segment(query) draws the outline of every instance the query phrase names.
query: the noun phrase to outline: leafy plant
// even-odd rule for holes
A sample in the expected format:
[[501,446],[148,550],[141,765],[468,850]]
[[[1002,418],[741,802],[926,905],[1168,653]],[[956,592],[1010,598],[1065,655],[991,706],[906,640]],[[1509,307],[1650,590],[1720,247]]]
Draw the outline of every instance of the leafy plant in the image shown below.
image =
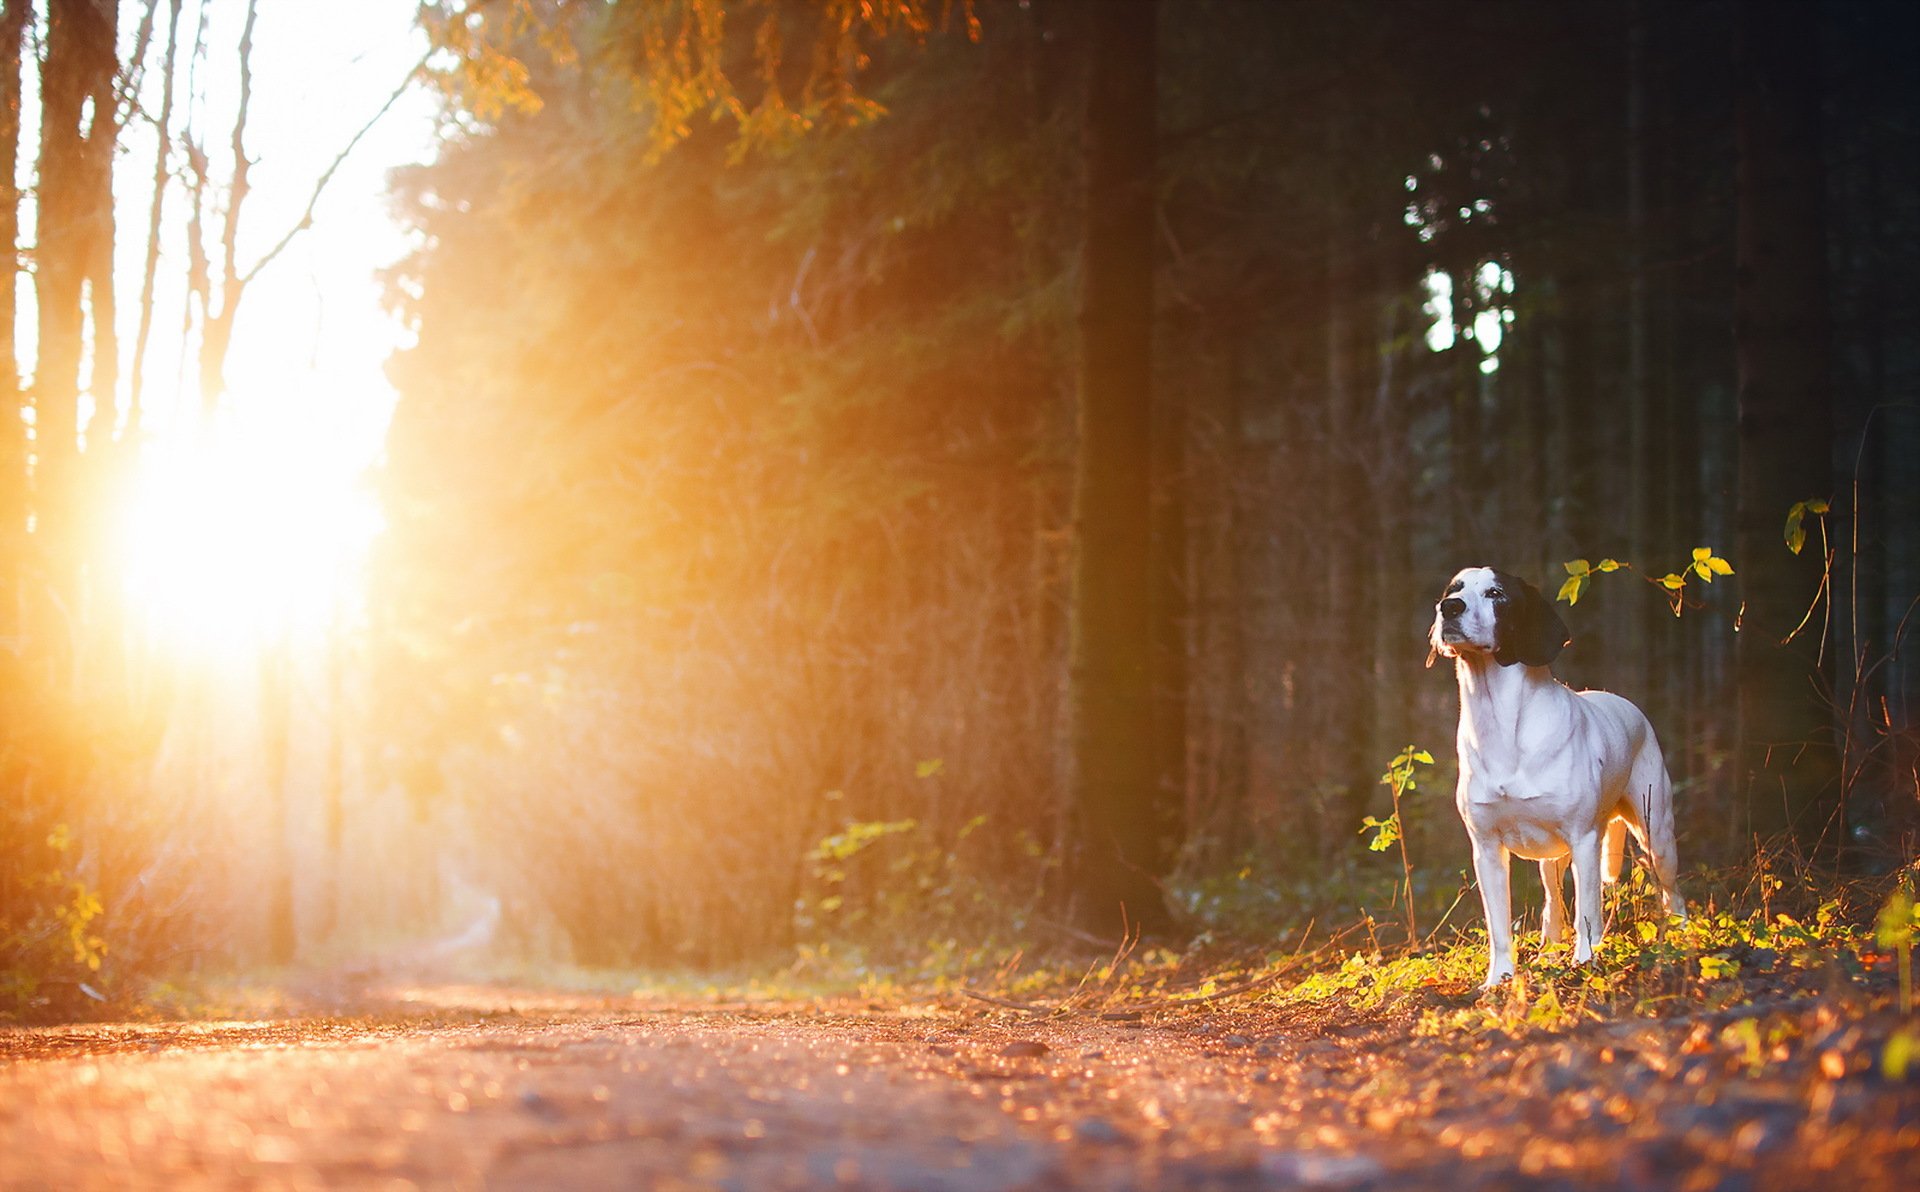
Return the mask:
[[46,869],[26,881],[31,893],[24,907],[3,908],[27,913],[17,920],[0,910],[0,960],[8,961],[4,985],[13,1002],[26,1003],[37,997],[46,978],[68,978],[85,993],[98,997],[84,982],[102,968],[109,945],[98,929],[106,909],[99,893],[69,867],[68,858],[75,841],[67,824],[57,823],[44,839],[51,858]]
[[1895,889],[1881,909],[1875,922],[1875,939],[1880,949],[1896,953],[1900,1013],[1910,1015],[1913,1009],[1912,951],[1916,933],[1920,931],[1920,910],[1905,885]]
[[[822,838],[808,854],[816,877],[828,886],[839,887],[847,880],[846,863],[878,841],[887,837],[911,831],[918,827],[918,821],[912,818],[893,821],[866,821],[850,822],[840,831]],[[839,910],[844,901],[843,895],[837,892],[819,899],[816,905],[821,911],[829,913]]]
[[1802,551],[1806,536],[1804,525],[1805,516],[1810,513],[1815,515],[1820,519],[1823,541],[1825,537],[1825,516],[1831,509],[1828,501],[1815,498],[1797,502],[1790,507],[1785,523],[1784,540],[1791,553],[1798,555]]
[[1406,847],[1401,805],[1404,796],[1417,789],[1417,766],[1434,764],[1433,755],[1416,745],[1407,745],[1392,761],[1379,781],[1391,789],[1393,810],[1387,818],[1365,817],[1360,832],[1374,831],[1375,835],[1367,847],[1379,853],[1397,844],[1403,867],[1403,900],[1406,912],[1409,947],[1415,946],[1419,940],[1413,904],[1412,869]]
[[[1692,577],[1711,584],[1716,576],[1732,575],[1734,571],[1730,563],[1706,545],[1693,548],[1690,561],[1681,568],[1658,577],[1642,573],[1641,578],[1661,590],[1675,616],[1680,616],[1685,605],[1685,588]],[[1606,557],[1593,564],[1581,557],[1563,564],[1568,577],[1559,590],[1556,598],[1573,606],[1584,595],[1594,575],[1622,570],[1637,571],[1632,564]]]

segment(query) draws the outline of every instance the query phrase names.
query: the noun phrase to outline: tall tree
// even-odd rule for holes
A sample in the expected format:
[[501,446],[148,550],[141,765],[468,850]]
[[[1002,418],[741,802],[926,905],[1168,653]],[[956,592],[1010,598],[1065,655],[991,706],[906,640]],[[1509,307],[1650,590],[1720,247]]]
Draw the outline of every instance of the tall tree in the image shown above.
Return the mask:
[[1069,712],[1073,770],[1071,799],[1080,836],[1069,874],[1080,920],[1096,930],[1158,929],[1169,917],[1158,882],[1168,866],[1155,765],[1152,500],[1152,345],[1157,4],[1147,0],[1115,4],[1087,5],[1085,28],[1091,52],[1086,86],[1084,239],[1080,258],[1078,428],[1073,508],[1074,538]]
[[[36,525],[49,558],[56,589],[71,597],[70,585],[76,581],[83,523],[79,409],[82,392],[82,355],[90,328],[98,344],[111,278],[100,266],[104,251],[110,253],[113,213],[111,188],[112,120],[101,116],[102,105],[111,112],[117,67],[116,46],[117,0],[50,0],[41,73],[41,123],[35,261],[38,342],[34,384],[36,447]],[[116,395],[102,387],[111,378],[95,375],[91,387],[96,409],[112,410]]]
[[31,10],[30,0],[5,0],[0,5],[0,253],[6,258],[0,262],[0,634],[14,634],[11,612],[17,605],[15,590],[27,527],[27,455],[24,423],[19,416],[22,397],[15,334],[17,311],[15,282],[19,271],[20,192],[16,183],[21,131],[22,44]]
[[1817,547],[1791,555],[1782,544],[1782,523],[1795,502],[1831,498],[1833,425],[1819,121],[1818,10],[1796,2],[1739,5],[1736,20],[1737,119],[1735,327],[1738,387],[1738,491],[1736,545],[1743,610],[1736,660],[1739,716],[1739,773],[1754,832],[1764,836],[1787,829],[1808,845],[1826,834],[1837,788],[1837,768],[1820,664],[1823,630],[1818,620],[1796,635],[1792,631],[1821,587],[1823,560]]

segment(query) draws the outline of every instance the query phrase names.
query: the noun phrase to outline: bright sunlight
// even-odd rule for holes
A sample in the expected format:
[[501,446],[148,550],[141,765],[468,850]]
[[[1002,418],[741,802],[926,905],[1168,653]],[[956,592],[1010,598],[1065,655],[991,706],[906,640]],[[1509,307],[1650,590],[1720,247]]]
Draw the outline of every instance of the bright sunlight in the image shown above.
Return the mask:
[[381,524],[376,504],[361,475],[364,457],[319,404],[295,396],[242,398],[159,439],[144,454],[119,520],[128,601],[157,647],[203,657],[250,651],[282,634],[304,641],[326,632],[351,598],[367,545]]

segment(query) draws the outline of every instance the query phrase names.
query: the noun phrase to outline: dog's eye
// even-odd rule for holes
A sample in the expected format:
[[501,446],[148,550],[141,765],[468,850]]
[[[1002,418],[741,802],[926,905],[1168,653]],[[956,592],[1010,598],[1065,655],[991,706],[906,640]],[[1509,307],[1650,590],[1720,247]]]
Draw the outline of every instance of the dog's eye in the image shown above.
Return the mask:
[[1491,600],[1498,601],[1502,601],[1506,599],[1506,594],[1502,589],[1491,589],[1486,596]]

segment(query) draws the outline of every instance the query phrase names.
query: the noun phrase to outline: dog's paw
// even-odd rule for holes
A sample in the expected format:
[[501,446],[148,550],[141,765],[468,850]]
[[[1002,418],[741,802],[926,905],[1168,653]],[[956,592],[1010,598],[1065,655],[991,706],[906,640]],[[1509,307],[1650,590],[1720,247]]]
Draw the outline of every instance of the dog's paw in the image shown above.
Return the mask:
[[1490,993],[1498,990],[1514,977],[1514,971],[1510,969],[1490,971],[1488,977],[1477,989],[1482,993]]

